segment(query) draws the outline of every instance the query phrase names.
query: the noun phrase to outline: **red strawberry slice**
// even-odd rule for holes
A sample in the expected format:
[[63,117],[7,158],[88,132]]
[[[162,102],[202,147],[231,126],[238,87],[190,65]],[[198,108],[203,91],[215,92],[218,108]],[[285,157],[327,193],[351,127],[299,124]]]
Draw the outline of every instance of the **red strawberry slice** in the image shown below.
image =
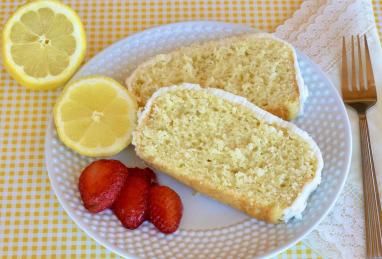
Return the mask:
[[99,212],[111,206],[116,199],[126,180],[128,175],[128,170],[124,164],[116,160],[109,160],[104,159],[95,161],[88,165],[82,172],[79,179],[79,190],[85,208],[89,211],[93,213]]
[[170,188],[166,186],[154,186],[150,189],[149,198],[149,219],[162,233],[169,234],[174,232],[178,229],[182,216],[183,210],[183,206],[180,198],[178,194]]
[[[156,175],[150,168],[146,168],[142,169],[140,168],[129,168],[129,175],[134,176],[140,177],[146,180],[150,185],[150,186],[157,185],[158,183]],[[148,210],[146,210],[145,217],[144,215],[145,220],[148,219]]]
[[134,175],[129,175],[127,180],[119,195],[117,199],[113,205],[113,210],[115,214],[121,222],[123,226],[129,229],[136,229],[143,223],[146,218],[146,213],[148,206],[148,197],[150,186],[150,184],[145,177]]
[[157,184],[157,178],[155,173],[149,168],[143,168],[145,169],[137,168],[129,168],[129,174],[132,175],[141,176],[145,178],[151,185]]

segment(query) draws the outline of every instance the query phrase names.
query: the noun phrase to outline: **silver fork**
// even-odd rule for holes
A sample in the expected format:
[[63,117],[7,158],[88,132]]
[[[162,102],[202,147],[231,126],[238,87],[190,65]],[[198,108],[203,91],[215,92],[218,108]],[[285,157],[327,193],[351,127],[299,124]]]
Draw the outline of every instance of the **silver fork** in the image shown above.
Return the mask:
[[366,115],[367,110],[376,103],[377,99],[376,89],[367,39],[366,35],[364,36],[365,52],[366,88],[364,80],[364,70],[362,60],[360,37],[357,35],[358,55],[358,78],[359,88],[357,88],[356,63],[355,56],[355,46],[353,35],[351,41],[352,50],[351,51],[351,83],[349,86],[345,38],[343,36],[342,63],[342,81],[341,86],[343,99],[346,104],[354,108],[358,113],[359,117],[360,139],[361,146],[362,168],[364,200],[367,258],[382,258],[382,218],[378,187],[374,165]]

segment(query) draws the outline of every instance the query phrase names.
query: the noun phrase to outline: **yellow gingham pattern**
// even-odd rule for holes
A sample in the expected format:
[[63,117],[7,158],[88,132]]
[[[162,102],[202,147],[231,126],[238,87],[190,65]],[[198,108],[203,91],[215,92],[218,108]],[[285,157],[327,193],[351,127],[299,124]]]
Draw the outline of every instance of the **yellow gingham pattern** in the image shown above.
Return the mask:
[[[44,163],[44,137],[47,123],[53,104],[60,91],[34,92],[19,86],[1,66],[0,79],[0,257],[13,258],[39,258],[43,257],[66,258],[70,257],[93,258],[113,258],[118,257],[96,243],[76,226],[60,206],[50,186]],[[82,1],[70,0],[65,2],[78,12],[86,27],[88,42],[87,59],[118,39],[152,26],[186,20],[216,20],[237,23],[245,23],[263,30],[272,31],[286,19],[290,17],[300,5],[303,0],[239,0],[233,1],[225,0],[189,1]],[[277,256],[277,258],[319,258],[318,254],[299,243],[292,248]],[[0,0],[0,21],[3,25],[6,20],[23,1]],[[374,1],[376,13],[380,17],[376,20],[382,23],[382,5]]]

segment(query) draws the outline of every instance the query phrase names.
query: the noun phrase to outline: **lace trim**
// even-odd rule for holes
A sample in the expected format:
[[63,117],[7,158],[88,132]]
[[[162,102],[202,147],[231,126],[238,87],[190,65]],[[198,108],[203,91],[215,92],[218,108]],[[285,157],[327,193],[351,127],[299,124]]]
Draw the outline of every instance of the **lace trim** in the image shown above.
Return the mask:
[[[339,65],[342,45],[341,41],[343,36],[349,37],[353,35],[368,33],[370,42],[378,40],[372,5],[370,0],[306,0],[290,19],[276,29],[275,35],[291,43],[310,57],[325,71],[334,76],[336,80],[339,76]],[[306,237],[303,242],[326,258],[365,258],[364,218],[363,207],[363,194],[361,190],[361,178],[356,174],[360,173],[357,163],[353,163],[350,175],[344,189],[334,207],[328,215],[313,232]]]
[[[375,26],[373,11],[370,1],[364,0],[309,0],[304,2],[301,8],[295,13],[293,17],[277,28],[275,34],[279,37],[289,41],[320,65],[323,70],[328,72],[338,63],[341,44],[339,44],[343,35],[362,34],[366,32]],[[325,54],[321,53],[324,49]]]
[[362,191],[351,184],[347,183],[336,204],[327,217],[320,223],[319,227],[310,234],[303,242],[307,245],[319,251],[325,251],[325,257],[334,258],[344,258],[348,259],[355,258],[366,258],[365,249],[364,220]]

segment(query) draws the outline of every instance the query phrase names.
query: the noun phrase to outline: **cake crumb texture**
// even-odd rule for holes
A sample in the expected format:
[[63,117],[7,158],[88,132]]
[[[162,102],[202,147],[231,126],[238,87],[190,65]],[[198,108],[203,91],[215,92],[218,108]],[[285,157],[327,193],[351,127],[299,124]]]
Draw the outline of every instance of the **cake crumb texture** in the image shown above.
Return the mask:
[[198,84],[204,87],[210,87],[219,88],[246,98],[258,106],[284,119],[289,120],[295,118],[300,110],[300,96],[297,76],[298,72],[296,55],[292,46],[268,34],[258,33],[227,38],[219,40],[196,44],[165,54],[158,55],[139,66],[127,80],[128,87],[137,97],[139,105],[143,106],[155,91],[162,87],[186,82]]
[[288,128],[267,121],[247,107],[227,100],[205,91],[180,88],[176,90],[163,92],[153,99],[149,109],[140,121],[135,133],[133,142],[136,147],[137,154],[150,165],[165,172],[198,191],[246,212],[256,218],[275,223],[281,221],[284,209],[291,206],[306,184],[312,181],[316,173],[318,165],[318,159],[310,143]]

